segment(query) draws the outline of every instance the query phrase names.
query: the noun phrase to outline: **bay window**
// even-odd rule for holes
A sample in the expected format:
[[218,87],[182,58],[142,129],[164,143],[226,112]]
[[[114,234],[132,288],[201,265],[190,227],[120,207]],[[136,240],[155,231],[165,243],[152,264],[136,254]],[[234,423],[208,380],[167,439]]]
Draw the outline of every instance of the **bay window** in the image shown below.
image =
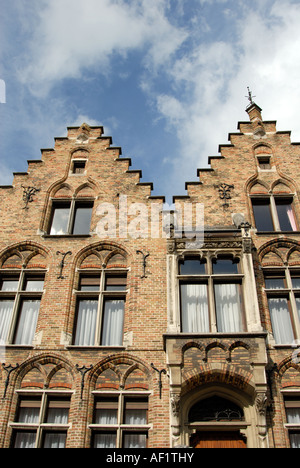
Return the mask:
[[216,331],[222,333],[239,332],[244,331],[244,324],[242,298],[242,277],[238,269],[239,265],[232,258],[226,257],[216,259],[207,261],[194,258],[187,258],[179,264],[179,270],[180,298],[181,310],[181,331],[185,333],[208,333],[212,331]]
[[75,324],[74,345],[81,346],[122,346],[123,342],[123,330],[126,294],[126,273],[121,271],[117,272],[105,271],[89,273],[83,272],[80,275],[78,290],[76,293],[77,299],[77,307]]

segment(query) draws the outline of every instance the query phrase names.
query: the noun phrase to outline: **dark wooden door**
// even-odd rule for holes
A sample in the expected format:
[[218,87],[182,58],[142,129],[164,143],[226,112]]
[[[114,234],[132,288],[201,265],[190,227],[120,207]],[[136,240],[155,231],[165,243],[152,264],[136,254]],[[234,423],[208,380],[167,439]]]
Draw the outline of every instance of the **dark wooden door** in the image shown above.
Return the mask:
[[191,441],[191,445],[195,448],[247,448],[246,443],[244,439],[239,432],[198,432],[192,437]]

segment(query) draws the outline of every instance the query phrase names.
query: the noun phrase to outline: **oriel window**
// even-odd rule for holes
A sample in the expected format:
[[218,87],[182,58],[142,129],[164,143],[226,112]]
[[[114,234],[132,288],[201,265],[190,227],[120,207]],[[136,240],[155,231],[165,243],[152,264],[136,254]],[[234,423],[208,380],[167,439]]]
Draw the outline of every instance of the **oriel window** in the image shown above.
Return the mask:
[[225,258],[226,257],[213,260],[202,260],[195,258],[188,258],[181,262],[179,266],[180,299],[181,309],[181,330],[185,333],[208,333],[214,330],[211,324],[216,324],[216,331],[224,333],[229,332],[245,331],[242,295],[242,276],[239,272],[239,266],[231,257]]

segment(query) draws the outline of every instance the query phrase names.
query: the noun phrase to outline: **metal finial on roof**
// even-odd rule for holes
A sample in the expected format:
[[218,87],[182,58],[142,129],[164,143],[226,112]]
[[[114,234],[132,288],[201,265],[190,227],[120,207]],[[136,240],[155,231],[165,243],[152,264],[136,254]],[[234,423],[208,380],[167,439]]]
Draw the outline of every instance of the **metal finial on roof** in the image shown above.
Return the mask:
[[248,96],[244,96],[249,100],[251,106],[254,102],[253,99],[254,98],[257,96],[252,96],[252,92],[251,92],[249,87],[247,87],[248,91]]

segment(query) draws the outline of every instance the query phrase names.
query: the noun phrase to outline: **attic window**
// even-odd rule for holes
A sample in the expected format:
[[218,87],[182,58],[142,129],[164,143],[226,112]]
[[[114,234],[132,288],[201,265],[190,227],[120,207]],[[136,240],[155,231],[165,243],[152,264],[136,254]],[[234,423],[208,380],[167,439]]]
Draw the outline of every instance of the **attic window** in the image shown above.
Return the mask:
[[271,169],[270,156],[260,156],[262,157],[258,157],[258,164],[260,169],[262,170],[266,170]]
[[80,160],[82,161],[77,160],[73,162],[72,169],[72,173],[75,174],[83,174],[85,170],[86,165],[86,161]]

